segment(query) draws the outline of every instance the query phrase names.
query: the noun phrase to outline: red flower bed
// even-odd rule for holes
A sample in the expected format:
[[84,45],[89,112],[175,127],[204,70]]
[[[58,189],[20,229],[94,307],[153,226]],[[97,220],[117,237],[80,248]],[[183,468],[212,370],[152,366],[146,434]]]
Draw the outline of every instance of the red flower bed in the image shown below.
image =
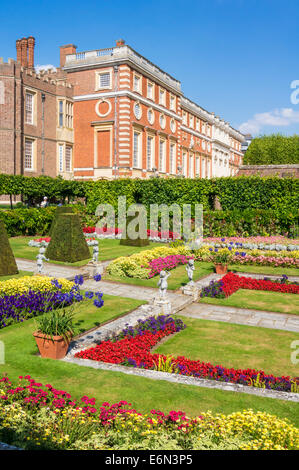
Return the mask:
[[251,277],[239,276],[233,273],[228,273],[221,279],[222,283],[222,290],[227,298],[238,290],[241,289],[259,290],[276,292],[287,293],[299,294],[299,285],[293,284],[289,284],[267,280],[250,278]]
[[[173,322],[160,330],[155,332],[148,330],[139,332],[135,336],[129,335],[115,341],[109,340],[101,342],[99,345],[76,353],[75,357],[85,359],[115,364],[120,364],[149,369],[154,369],[159,362],[159,357],[166,361],[167,356],[159,354],[152,354],[151,349],[163,338],[177,331]],[[197,360],[191,360],[183,356],[172,359],[173,370],[176,370],[178,374],[227,382],[237,383],[247,385],[256,386],[255,381],[263,382],[266,389],[271,389],[290,392],[294,382],[289,376],[276,377],[272,375],[268,375],[263,371],[257,371],[253,369],[242,369],[226,368],[220,365],[214,365]]]

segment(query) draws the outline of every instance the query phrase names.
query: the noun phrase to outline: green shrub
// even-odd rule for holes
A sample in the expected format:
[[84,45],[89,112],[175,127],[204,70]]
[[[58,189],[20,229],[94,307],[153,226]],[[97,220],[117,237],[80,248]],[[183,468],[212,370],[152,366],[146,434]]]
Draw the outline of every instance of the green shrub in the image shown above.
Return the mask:
[[60,206],[56,208],[52,222],[49,232],[49,237],[51,237],[53,233],[54,229],[55,225],[56,227],[58,217],[62,214],[67,213],[73,213],[73,208],[70,206]]
[[281,164],[299,164],[299,135],[287,136],[280,134],[273,134],[271,135],[264,135],[253,139],[244,157],[244,164],[249,165],[258,165]]
[[16,274],[18,273],[18,269],[16,263],[12,250],[10,246],[6,230],[4,224],[0,219],[0,276],[4,276]]
[[69,213],[67,214],[61,214],[58,218],[53,231],[51,241],[47,248],[46,255],[49,258],[53,260],[67,262],[74,262],[84,260],[90,258],[90,253],[81,226],[79,216],[75,214]]

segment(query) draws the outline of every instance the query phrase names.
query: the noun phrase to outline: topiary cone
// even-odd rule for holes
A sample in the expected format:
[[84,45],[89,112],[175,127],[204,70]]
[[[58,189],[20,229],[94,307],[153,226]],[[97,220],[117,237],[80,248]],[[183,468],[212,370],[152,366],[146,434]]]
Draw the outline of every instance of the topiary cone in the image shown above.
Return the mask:
[[0,276],[12,275],[18,273],[18,269],[16,263],[9,241],[6,229],[4,224],[2,220],[0,220]]
[[48,236],[51,237],[55,226],[58,218],[61,214],[68,213],[73,213],[73,208],[69,206],[60,206],[56,208],[52,222],[49,232]]
[[82,230],[79,215],[71,213],[67,214],[64,213],[59,216],[54,227],[50,242],[46,252],[46,257],[52,260],[67,262],[71,263],[84,260],[90,258],[90,252],[84,235]]

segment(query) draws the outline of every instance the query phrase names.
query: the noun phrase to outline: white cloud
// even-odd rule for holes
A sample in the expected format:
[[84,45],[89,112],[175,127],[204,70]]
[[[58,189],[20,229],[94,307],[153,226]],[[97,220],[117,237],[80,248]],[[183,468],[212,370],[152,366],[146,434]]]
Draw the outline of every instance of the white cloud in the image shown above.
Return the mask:
[[41,70],[47,70],[54,69],[54,71],[56,71],[56,67],[54,65],[50,64],[45,64],[47,65],[37,65],[36,64],[35,69],[38,74]]
[[242,123],[239,127],[240,131],[245,134],[247,133],[256,134],[260,133],[261,129],[265,126],[271,126],[278,127],[282,126],[284,127],[289,126],[295,123],[299,123],[299,112],[295,111],[291,108],[281,108],[268,112],[255,114],[253,117],[246,122]]

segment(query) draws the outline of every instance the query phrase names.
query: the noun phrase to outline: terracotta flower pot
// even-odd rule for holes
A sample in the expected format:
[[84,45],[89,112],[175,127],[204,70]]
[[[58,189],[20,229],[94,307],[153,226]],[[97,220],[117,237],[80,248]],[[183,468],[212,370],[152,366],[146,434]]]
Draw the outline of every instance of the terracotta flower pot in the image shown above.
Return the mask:
[[217,274],[226,274],[227,272],[227,265],[217,264],[215,264],[215,269]]
[[64,358],[67,352],[70,341],[70,338],[67,342],[62,336],[53,336],[53,338],[47,335],[38,332],[34,332],[33,335],[34,336],[40,353],[42,357],[56,359],[60,359]]

